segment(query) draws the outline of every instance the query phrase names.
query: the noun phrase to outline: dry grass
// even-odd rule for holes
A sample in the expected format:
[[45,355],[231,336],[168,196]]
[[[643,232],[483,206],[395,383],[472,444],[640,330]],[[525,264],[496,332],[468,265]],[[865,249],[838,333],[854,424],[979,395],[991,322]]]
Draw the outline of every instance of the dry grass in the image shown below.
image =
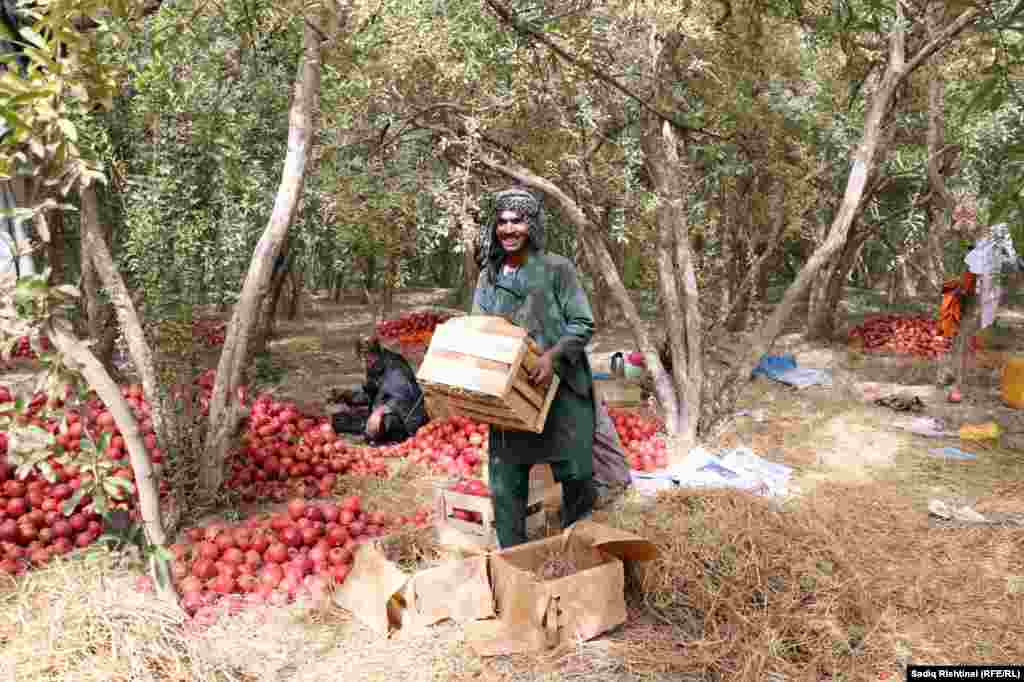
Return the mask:
[[237,671],[225,667],[204,656],[197,641],[183,636],[184,615],[176,608],[143,596],[133,589],[130,574],[115,569],[108,553],[98,550],[79,558],[55,561],[44,569],[35,571],[7,588],[0,600],[0,675],[3,679],[42,681],[55,680],[95,681],[136,680],[243,680]]
[[654,540],[662,553],[657,561],[635,567],[644,607],[676,633],[667,639],[625,634],[615,649],[628,668],[634,671],[696,673],[722,679],[764,679],[770,672],[801,679],[877,679],[878,672],[893,671],[910,659],[918,663],[1012,662],[1024,659],[1024,641],[1014,633],[1024,632],[1024,598],[1013,589],[1024,572],[1024,538],[999,529],[941,530],[930,528],[925,517],[888,482],[854,486],[823,485],[796,506],[784,509],[769,501],[736,491],[664,493],[652,511],[633,499],[622,500],[603,520]]

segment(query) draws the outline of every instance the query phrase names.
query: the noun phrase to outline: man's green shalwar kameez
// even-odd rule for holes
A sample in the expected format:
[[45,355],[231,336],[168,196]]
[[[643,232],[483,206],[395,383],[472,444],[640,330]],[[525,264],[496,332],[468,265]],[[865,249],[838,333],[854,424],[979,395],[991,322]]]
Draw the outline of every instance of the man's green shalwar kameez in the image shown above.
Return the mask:
[[564,257],[543,252],[543,235],[538,206],[531,214],[529,202],[502,202],[502,195],[534,198],[519,189],[498,195],[498,210],[510,208],[522,211],[530,223],[530,252],[526,262],[514,273],[503,272],[504,252],[491,229],[488,260],[478,280],[473,303],[473,313],[501,316],[526,329],[543,353],[562,341],[562,351],[554,361],[554,370],[561,380],[542,433],[506,430],[491,426],[489,446],[489,484],[492,490],[496,529],[500,545],[504,549],[527,541],[525,523],[531,466],[542,463],[551,465],[554,478],[563,487],[562,526],[567,527],[591,511],[594,502],[593,473],[593,445],[595,422],[592,375],[584,349],[594,331],[593,317],[586,294],[578,279],[573,264]]

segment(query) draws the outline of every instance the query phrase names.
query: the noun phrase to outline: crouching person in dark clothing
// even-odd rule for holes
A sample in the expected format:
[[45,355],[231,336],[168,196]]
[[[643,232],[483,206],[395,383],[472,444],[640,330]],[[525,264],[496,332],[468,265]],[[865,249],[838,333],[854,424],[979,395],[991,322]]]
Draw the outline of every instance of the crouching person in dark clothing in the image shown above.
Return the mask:
[[337,432],[364,432],[369,442],[382,444],[402,441],[411,436],[429,420],[423,402],[423,395],[411,366],[401,355],[380,346],[379,339],[371,338],[357,343],[357,353],[366,363],[366,381],[360,390],[336,394],[335,399],[341,403],[340,411],[333,416],[334,427]]

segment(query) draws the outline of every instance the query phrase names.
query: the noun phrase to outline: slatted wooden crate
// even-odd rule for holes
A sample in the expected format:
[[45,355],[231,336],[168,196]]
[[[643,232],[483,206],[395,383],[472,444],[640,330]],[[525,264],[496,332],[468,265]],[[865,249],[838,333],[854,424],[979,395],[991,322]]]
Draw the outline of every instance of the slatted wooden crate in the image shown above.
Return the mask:
[[[451,490],[450,485],[436,487],[434,507],[438,537],[443,544],[449,545],[474,547],[480,549],[495,549],[498,543],[494,523],[493,501],[491,497],[476,496]],[[528,536],[533,537],[543,533],[546,528],[546,512],[544,506],[545,496],[548,490],[543,480],[531,479],[527,505],[526,529]],[[455,517],[455,509],[478,513],[482,517],[480,522],[464,520]]]
[[538,349],[523,329],[499,317],[487,316],[468,316],[449,320],[436,328],[426,355],[416,375],[424,394],[427,411],[432,417],[465,416],[500,428],[538,433],[542,431],[559,383],[557,375],[543,385],[534,385],[526,373],[535,367],[539,357]]

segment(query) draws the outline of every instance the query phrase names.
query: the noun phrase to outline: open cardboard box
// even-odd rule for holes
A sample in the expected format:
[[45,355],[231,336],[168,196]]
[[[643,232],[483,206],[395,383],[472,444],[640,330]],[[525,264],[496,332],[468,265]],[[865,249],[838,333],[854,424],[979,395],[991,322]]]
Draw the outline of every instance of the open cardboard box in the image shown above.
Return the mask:
[[[448,563],[409,576],[385,558],[378,547],[369,543],[358,550],[351,574],[335,595],[336,602],[382,635],[398,628],[422,628],[449,618],[463,625],[467,642],[478,655],[487,656],[545,650],[566,642],[591,639],[626,622],[623,560],[651,560],[658,554],[653,544],[632,534],[583,520],[559,536],[524,544],[510,549]],[[540,581],[534,573],[554,552],[575,562],[577,572],[561,578]]]

